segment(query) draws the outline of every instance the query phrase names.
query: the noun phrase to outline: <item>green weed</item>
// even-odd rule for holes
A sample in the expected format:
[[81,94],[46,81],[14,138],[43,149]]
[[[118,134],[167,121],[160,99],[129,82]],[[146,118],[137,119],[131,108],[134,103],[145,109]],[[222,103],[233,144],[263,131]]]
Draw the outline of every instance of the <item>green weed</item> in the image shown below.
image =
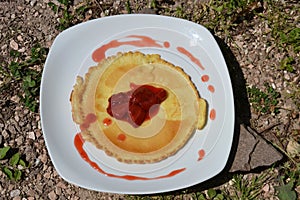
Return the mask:
[[297,198],[297,194],[295,190],[295,188],[300,186],[300,167],[299,162],[295,167],[291,167],[291,166],[287,161],[282,168],[281,166],[282,175],[280,177],[280,185],[274,188],[276,189],[278,198],[281,200],[289,199],[290,200],[296,200]]
[[150,8],[155,9],[159,8],[158,7],[158,2],[155,0],[151,0],[150,4]]
[[290,28],[281,32],[279,32],[280,44],[283,45],[290,45],[294,51],[296,53],[300,52],[300,28],[296,27],[290,27]]
[[128,14],[131,14],[132,12],[131,5],[130,7],[130,2],[131,1],[127,0],[125,4],[125,7]]
[[237,25],[245,20],[252,18],[256,13],[256,11],[259,7],[258,6],[258,2],[255,0],[230,0],[226,1],[211,1],[209,5],[210,9],[209,10],[209,14],[213,14],[214,16],[207,25],[209,29],[218,31],[222,31],[227,35],[229,30],[237,26]]
[[[47,49],[43,48],[39,45],[35,45],[31,50],[30,58],[26,60],[21,62],[15,61],[9,62],[8,67],[9,73],[4,75],[15,82],[20,83],[22,92],[19,96],[26,107],[30,109],[31,111],[36,112],[38,109],[38,99],[41,80],[41,76],[42,72],[34,68],[37,65],[43,64],[46,58],[47,53]],[[21,57],[20,53],[15,51],[11,51],[10,55],[17,60]],[[5,89],[5,86],[1,86],[1,90]]]
[[280,200],[284,200],[288,199],[291,200],[295,200],[297,199],[297,195],[293,188],[294,188],[294,183],[295,181],[293,180],[286,184],[276,187],[276,189],[278,192],[278,197]]
[[230,199],[242,199],[253,200],[257,199],[257,198],[261,192],[261,189],[264,183],[268,178],[268,173],[266,173],[256,176],[255,175],[250,179],[244,177],[244,175],[240,174],[238,174],[234,175],[233,179],[234,195],[233,193],[230,197]]
[[61,12],[62,14],[60,18],[59,19],[59,24],[57,28],[60,30],[64,30],[72,25],[73,16],[69,10],[72,3],[72,1],[68,0],[58,0],[58,2],[62,5],[57,5],[52,2],[49,2],[48,4],[52,9],[55,13]]
[[8,178],[10,180],[17,181],[21,180],[23,172],[24,169],[28,167],[29,167],[26,163],[21,157],[20,153],[18,152],[10,156],[9,153],[9,152],[11,149],[11,147],[7,146],[6,147],[0,148],[0,162],[0,168],[3,172]]
[[223,191],[212,189],[214,188],[211,188],[207,190],[207,193],[206,198],[203,194],[198,197],[198,199],[202,199],[205,200],[203,199],[212,200],[222,200],[226,199],[223,193],[221,192]]
[[[277,41],[278,47],[285,48],[286,50],[290,47],[294,52],[298,53],[300,50],[300,28],[296,27],[296,23],[297,23],[285,10],[280,8],[280,5],[276,5],[276,3],[274,2],[269,2],[270,6],[269,7],[270,10],[269,15],[262,17],[266,18],[269,25],[271,29],[272,37]],[[299,12],[299,9],[295,8],[290,8],[298,10],[294,12]],[[276,13],[275,15],[272,13]]]
[[59,24],[57,27],[58,30],[62,31],[77,23],[85,20],[89,18],[90,17],[86,16],[86,12],[90,9],[89,3],[88,2],[84,2],[77,6],[74,6],[72,11],[71,12],[71,8],[73,5],[73,1],[69,0],[59,0],[57,1],[61,4],[58,5],[52,2],[49,2],[48,5],[52,8],[53,12],[58,13],[60,17],[59,20]]
[[278,92],[269,85],[267,84],[265,84],[266,88],[266,90],[265,92],[254,86],[252,87],[247,87],[247,91],[249,99],[249,101],[256,112],[266,114],[275,113],[276,115],[279,111],[278,107],[276,107],[279,101],[278,100],[280,96],[280,93]]
[[283,59],[280,64],[280,68],[281,70],[285,70],[292,73],[296,71],[293,65],[296,63],[294,58],[292,57],[287,57]]
[[[299,4],[292,4],[285,9],[282,9],[283,4],[278,1],[267,0],[266,3],[268,12],[265,12],[268,14],[261,15],[259,16],[265,19],[271,31],[271,35],[272,39],[271,43],[275,44],[280,50],[286,53],[287,57],[282,60],[280,64],[280,69],[289,71],[290,72],[294,72],[297,67],[297,63],[295,61],[295,54],[300,53],[300,28],[296,25],[300,23],[298,18],[294,18],[289,14],[292,12],[300,14]],[[296,16],[298,14],[293,14]]]
[[184,10],[185,10],[183,6],[181,5],[176,7],[175,16],[179,18],[187,19],[187,15]]
[[295,85],[293,85],[293,89],[290,94],[287,95],[287,97],[292,99],[295,105],[296,105],[298,110],[300,109],[300,90],[299,86]]

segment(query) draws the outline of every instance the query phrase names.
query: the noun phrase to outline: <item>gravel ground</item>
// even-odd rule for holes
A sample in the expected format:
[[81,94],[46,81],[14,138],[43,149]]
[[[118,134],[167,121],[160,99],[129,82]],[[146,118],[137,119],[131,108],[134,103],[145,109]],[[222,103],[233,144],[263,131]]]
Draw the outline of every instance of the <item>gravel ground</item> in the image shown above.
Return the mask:
[[[263,114],[256,111],[249,103],[248,110],[239,111],[242,122],[247,123],[269,141],[286,150],[289,139],[293,138],[299,140],[300,125],[299,110],[299,89],[300,84],[299,53],[292,56],[297,60],[293,61],[298,64],[294,72],[279,69],[280,63],[287,55],[291,56],[292,51],[279,49],[272,41],[271,32],[271,26],[263,18],[254,17],[246,23],[241,23],[231,31],[229,35],[215,28],[215,35],[231,54],[232,58],[242,74],[246,86],[254,86],[262,90],[266,89],[268,84],[281,95],[279,102],[276,106],[280,112],[276,114]],[[24,177],[21,181],[16,182],[8,180],[2,171],[0,171],[0,199],[26,199],[30,200],[35,199],[124,199],[125,195],[102,193],[86,190],[65,182],[56,172],[47,153],[40,123],[40,117],[38,112],[32,112],[23,105],[19,96],[22,91],[20,83],[0,73],[0,85],[8,86],[1,90],[0,99],[1,110],[0,115],[0,147],[9,145],[20,152],[31,166],[25,170]],[[48,4],[49,0],[38,1],[34,0],[26,0],[24,1],[8,1],[0,2],[0,62],[2,66],[13,61],[19,61],[26,60],[30,55],[30,49],[37,43],[43,47],[50,48],[53,41],[60,31],[56,26],[60,25],[58,18],[62,16],[60,11],[55,12]],[[199,23],[195,16],[199,9],[204,9],[198,1],[157,1],[161,9],[150,9],[149,4],[142,1],[91,1],[94,6],[89,9],[79,18],[72,20],[71,25],[94,18],[109,15],[128,13],[128,2],[130,2],[131,12],[154,13],[184,17]],[[274,199],[274,188],[272,184],[266,191],[265,199]],[[287,6],[287,12],[295,17],[296,24],[299,28],[299,12],[289,11]],[[11,49],[20,52],[22,56],[13,59],[10,55]],[[69,9],[71,13],[82,1],[75,1]],[[182,13],[178,12],[179,4],[185,9]],[[259,8],[266,9],[268,5],[260,4]],[[43,65],[36,65],[37,70],[42,70]],[[57,1],[51,1],[58,6],[64,7]],[[183,197],[189,198],[189,194]],[[202,22],[207,23],[208,19]],[[4,66],[4,71],[8,70]]]

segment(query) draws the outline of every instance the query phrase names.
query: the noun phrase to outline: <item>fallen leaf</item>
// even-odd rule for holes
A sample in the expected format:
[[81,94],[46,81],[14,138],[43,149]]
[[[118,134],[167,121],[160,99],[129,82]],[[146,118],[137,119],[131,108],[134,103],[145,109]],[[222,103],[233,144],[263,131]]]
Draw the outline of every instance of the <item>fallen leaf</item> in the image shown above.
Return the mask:
[[295,156],[300,154],[300,144],[296,141],[294,139],[290,139],[286,148],[287,153],[293,157],[295,157]]

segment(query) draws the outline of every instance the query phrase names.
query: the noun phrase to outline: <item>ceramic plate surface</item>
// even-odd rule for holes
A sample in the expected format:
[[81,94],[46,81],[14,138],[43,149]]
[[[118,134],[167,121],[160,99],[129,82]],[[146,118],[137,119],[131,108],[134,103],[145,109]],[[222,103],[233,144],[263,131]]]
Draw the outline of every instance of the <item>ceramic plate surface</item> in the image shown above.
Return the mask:
[[[135,194],[159,193],[188,187],[200,183],[217,175],[225,166],[230,152],[233,135],[234,123],[234,108],[232,88],[227,67],[222,54],[215,40],[208,30],[202,26],[185,20],[157,15],[120,15],[88,21],[70,28],[59,34],[55,40],[49,52],[45,65],[42,78],[40,103],[42,128],[47,148],[52,161],[57,171],[66,181],[88,189],[105,192]],[[90,162],[83,159],[74,144],[79,132],[78,126],[72,121],[71,106],[69,99],[77,76],[84,76],[90,66],[96,65],[101,56],[107,57],[118,53],[116,52],[138,51],[149,54],[153,53],[160,54],[162,58],[176,65],[181,66],[190,77],[196,86],[202,98],[206,99],[208,103],[208,120],[204,130],[197,130],[185,146],[173,156],[155,164],[122,164],[87,142],[82,143],[82,148]]]

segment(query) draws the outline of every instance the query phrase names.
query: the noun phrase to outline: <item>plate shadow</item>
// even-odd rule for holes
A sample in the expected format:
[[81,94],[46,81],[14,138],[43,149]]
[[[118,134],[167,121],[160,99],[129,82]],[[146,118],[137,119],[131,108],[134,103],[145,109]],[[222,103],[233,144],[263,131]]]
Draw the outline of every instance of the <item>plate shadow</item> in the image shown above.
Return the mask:
[[188,188],[183,189],[175,191],[163,193],[160,195],[177,195],[185,193],[200,192],[210,188],[216,187],[221,185],[229,181],[233,177],[233,173],[230,173],[230,169],[233,163],[236,153],[238,145],[240,132],[240,125],[250,125],[251,114],[249,101],[247,95],[246,82],[241,68],[236,58],[231,50],[221,38],[214,36],[221,50],[228,68],[229,73],[231,80],[234,98],[235,114],[235,121],[234,134],[233,139],[232,146],[228,160],[225,167],[219,174],[212,178],[208,180]]
[[246,81],[244,75],[240,66],[236,58],[231,50],[224,40],[214,35],[215,39],[217,42],[221,50],[225,60],[229,73],[232,85],[233,93],[234,97],[235,115],[235,119],[234,134],[233,139],[232,146],[228,160],[224,169],[217,175],[211,179],[186,189],[189,192],[197,192],[222,185],[232,179],[233,174],[229,172],[234,160],[236,153],[238,145],[240,132],[240,125],[244,124],[246,126],[250,125],[251,114],[249,101],[248,100],[246,85]]

